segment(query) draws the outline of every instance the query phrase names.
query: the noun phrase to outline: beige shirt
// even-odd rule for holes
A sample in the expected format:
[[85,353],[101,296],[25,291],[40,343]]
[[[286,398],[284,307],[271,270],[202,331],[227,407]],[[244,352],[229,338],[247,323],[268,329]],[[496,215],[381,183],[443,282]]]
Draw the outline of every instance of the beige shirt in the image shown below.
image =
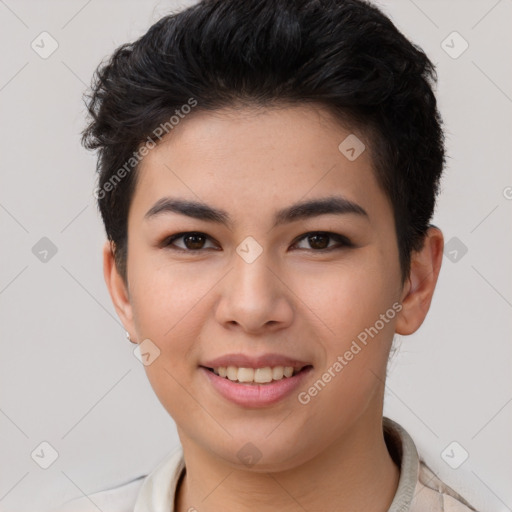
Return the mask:
[[[385,439],[391,455],[400,468],[400,476],[397,491],[388,512],[465,512],[476,511],[463,498],[438,478],[434,474],[420,459],[413,440],[401,426],[385,417],[383,421]],[[182,449],[180,446],[176,451],[169,455],[148,475],[117,488],[93,494],[67,503],[52,512],[97,512],[98,508],[105,512],[174,512],[174,499],[178,481],[185,468]]]

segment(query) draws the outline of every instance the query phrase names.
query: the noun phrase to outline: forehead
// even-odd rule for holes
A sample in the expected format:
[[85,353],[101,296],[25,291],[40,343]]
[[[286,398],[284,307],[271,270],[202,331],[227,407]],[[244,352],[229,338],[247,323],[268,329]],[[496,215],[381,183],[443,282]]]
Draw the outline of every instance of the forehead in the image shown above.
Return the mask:
[[166,196],[181,197],[226,209],[227,204],[232,205],[234,211],[257,218],[267,210],[274,212],[284,205],[337,193],[362,206],[371,215],[382,214],[382,209],[390,209],[389,201],[376,182],[368,141],[361,132],[344,127],[325,110],[315,106],[301,105],[276,108],[232,108],[209,112],[199,111],[184,117],[160,143],[145,156],[139,167],[137,186],[131,206],[142,216],[159,200]]

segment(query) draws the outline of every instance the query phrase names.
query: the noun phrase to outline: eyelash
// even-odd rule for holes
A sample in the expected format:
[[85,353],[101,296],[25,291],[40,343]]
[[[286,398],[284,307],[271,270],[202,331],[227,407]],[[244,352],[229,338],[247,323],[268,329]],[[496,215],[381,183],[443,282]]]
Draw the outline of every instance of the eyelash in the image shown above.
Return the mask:
[[[300,249],[317,253],[324,253],[355,246],[350,240],[344,236],[336,233],[323,231],[314,231],[303,234],[294,241],[293,245],[295,245],[311,236],[319,235],[326,236],[342,245],[321,249]],[[203,237],[209,240],[213,240],[205,233],[192,231],[193,232],[184,232],[172,235],[168,237],[161,243],[161,247],[172,249],[170,250],[186,253],[196,253],[201,252],[205,249],[185,249],[171,245],[173,242],[181,238],[183,238],[189,235],[193,235]]]

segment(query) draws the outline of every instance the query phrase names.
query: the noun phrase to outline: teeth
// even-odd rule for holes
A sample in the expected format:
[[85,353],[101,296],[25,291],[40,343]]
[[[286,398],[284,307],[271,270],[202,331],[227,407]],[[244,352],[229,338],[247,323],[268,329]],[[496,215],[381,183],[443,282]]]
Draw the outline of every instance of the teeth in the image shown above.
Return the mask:
[[229,366],[227,367],[218,367],[213,369],[214,373],[222,377],[227,378],[232,381],[237,381],[243,383],[253,383],[262,384],[280,380],[284,378],[288,378],[299,372],[299,369],[295,370],[294,367],[288,366],[282,366],[258,368],[257,369],[240,367]]
[[259,383],[267,383],[272,381],[273,379],[273,373],[271,368],[270,367],[266,367],[264,368],[259,368],[254,370],[254,382]]
[[284,367],[284,377],[291,377],[293,374],[293,367]]
[[254,377],[254,369],[250,368],[238,368],[237,373],[239,382],[252,382],[255,380]]
[[272,370],[272,378],[275,380],[279,380],[283,378],[284,374],[284,367],[280,366],[278,367],[274,367]]
[[227,377],[228,379],[233,381],[238,379],[238,370],[236,367],[230,366],[231,367],[227,367]]

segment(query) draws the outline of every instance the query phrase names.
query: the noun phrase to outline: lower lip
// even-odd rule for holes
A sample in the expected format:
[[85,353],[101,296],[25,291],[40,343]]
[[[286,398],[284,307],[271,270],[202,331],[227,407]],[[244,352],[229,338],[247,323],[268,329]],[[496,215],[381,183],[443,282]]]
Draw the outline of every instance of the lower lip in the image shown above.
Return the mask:
[[223,397],[240,406],[249,407],[263,407],[274,404],[288,396],[301,385],[313,368],[309,366],[293,376],[269,383],[265,384],[245,384],[232,381],[224,377],[219,376],[204,367],[199,368],[213,386]]

